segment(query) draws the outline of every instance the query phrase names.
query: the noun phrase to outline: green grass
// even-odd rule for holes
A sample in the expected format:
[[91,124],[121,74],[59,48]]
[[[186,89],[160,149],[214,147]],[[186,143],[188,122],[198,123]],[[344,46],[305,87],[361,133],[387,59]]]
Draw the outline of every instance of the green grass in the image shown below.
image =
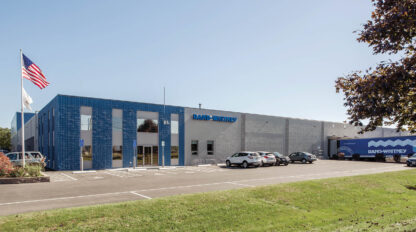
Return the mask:
[[326,179],[218,192],[168,197],[164,198],[78,208],[54,210],[3,217],[0,217],[0,231],[101,231],[105,230],[126,231],[416,231],[416,191],[405,186],[416,186],[416,170],[360,176]]

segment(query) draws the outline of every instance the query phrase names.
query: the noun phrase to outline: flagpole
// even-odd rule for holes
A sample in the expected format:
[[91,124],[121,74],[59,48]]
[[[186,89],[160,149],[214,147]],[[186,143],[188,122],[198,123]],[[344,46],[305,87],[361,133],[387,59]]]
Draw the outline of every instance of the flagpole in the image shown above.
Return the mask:
[[20,49],[20,54],[21,58],[20,62],[21,62],[20,70],[21,74],[21,127],[22,145],[22,163],[23,169],[25,166],[25,146],[24,121],[24,105],[23,100],[24,102],[23,91],[23,76],[22,72],[23,62],[22,49]]
[[[163,169],[165,166],[165,154],[164,150],[165,144],[167,142],[163,141],[162,148],[162,165]],[[163,94],[164,99],[163,112],[163,126],[165,126],[165,119],[166,121],[165,116],[165,87],[163,87],[163,92],[164,96]]]

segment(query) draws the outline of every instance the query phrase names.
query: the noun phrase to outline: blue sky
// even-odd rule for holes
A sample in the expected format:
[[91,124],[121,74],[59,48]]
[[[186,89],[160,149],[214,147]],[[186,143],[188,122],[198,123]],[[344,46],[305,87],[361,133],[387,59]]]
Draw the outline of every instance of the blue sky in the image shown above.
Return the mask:
[[0,127],[9,127],[14,112],[20,110],[20,49],[42,69],[51,85],[42,91],[25,79],[24,87],[34,101],[33,110],[39,110],[57,94],[64,94],[155,103],[163,103],[163,86],[166,86],[167,104],[183,106],[198,107],[199,102],[205,108],[341,122],[347,119],[342,94],[335,94],[334,82],[337,77],[347,74],[354,70],[363,70],[389,57],[372,55],[372,50],[365,44],[358,43],[353,31],[361,29],[363,23],[370,18],[372,7],[370,0],[270,1],[213,1],[103,1],[28,1],[10,1],[0,2],[0,60],[1,102]]

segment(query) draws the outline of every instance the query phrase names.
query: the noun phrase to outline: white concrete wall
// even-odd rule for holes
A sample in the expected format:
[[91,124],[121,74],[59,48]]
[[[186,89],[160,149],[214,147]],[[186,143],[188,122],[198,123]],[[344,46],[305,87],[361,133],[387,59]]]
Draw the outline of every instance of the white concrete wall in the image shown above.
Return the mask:
[[[226,157],[241,149],[241,114],[221,111],[200,109],[186,108],[185,111],[185,165],[192,165],[204,163],[212,163],[225,162]],[[195,120],[192,117],[193,114],[209,115],[213,115],[231,117],[237,117],[237,122],[226,122]],[[199,140],[199,150],[198,155],[191,155],[191,140]],[[214,155],[208,155],[207,153],[207,140],[214,140]]]

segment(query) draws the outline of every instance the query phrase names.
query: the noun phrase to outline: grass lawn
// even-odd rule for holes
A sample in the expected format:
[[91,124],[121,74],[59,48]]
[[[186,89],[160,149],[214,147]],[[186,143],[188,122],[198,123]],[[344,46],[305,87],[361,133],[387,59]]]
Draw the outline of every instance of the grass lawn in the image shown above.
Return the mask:
[[100,231],[105,230],[128,231],[416,231],[416,191],[405,186],[416,186],[416,170],[405,171],[361,176],[317,180],[244,189],[209,193],[177,196],[156,199],[86,207],[54,210],[3,217],[0,217],[0,231]]

